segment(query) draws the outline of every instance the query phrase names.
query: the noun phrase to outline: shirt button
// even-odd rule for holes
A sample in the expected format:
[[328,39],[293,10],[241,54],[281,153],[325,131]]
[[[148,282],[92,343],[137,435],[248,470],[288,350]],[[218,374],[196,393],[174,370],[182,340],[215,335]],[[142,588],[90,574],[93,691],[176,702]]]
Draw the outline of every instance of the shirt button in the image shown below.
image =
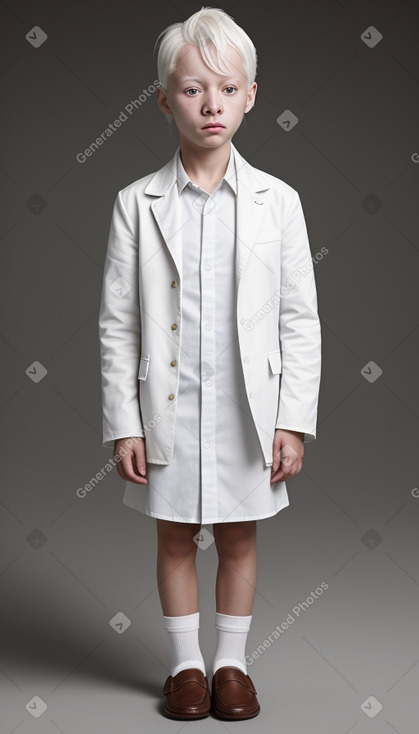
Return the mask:
[[177,281],[175,280],[173,280],[171,284],[172,288],[176,288],[177,286]]
[[171,394],[169,394],[168,398],[170,399],[168,400],[173,400],[175,396],[174,395],[172,392]]
[[173,323],[171,327],[173,329],[171,330],[176,330],[177,328],[177,324],[175,323]]
[[204,267],[206,271],[211,270],[211,265],[207,264],[206,263]]
[[251,398],[252,400],[252,393],[250,392],[248,396],[250,400]]
[[204,447],[207,448],[209,448],[211,444],[210,445],[210,441],[209,443],[208,441],[204,443]]
[[170,364],[172,366],[176,366],[177,362],[176,360],[172,360]]
[[205,328],[207,331],[211,330],[212,326],[211,328],[211,324],[207,324],[206,323]]

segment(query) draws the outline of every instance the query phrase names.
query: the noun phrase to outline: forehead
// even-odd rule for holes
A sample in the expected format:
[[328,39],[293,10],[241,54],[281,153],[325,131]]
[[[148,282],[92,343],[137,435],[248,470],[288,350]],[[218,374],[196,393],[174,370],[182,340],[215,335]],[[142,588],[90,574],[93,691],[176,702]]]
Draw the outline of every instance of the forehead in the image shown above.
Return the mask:
[[[175,69],[172,73],[173,78],[180,81],[183,77],[196,78],[196,77],[219,81],[223,77],[209,68],[203,59],[197,45],[189,43],[185,43],[179,50],[176,57],[176,65]],[[220,54],[222,67],[226,66],[230,70],[224,76],[233,76],[239,79],[246,78],[243,61],[237,50],[227,44],[224,53]],[[216,66],[218,66],[216,58],[214,45],[211,41],[208,45],[208,49],[211,59]]]

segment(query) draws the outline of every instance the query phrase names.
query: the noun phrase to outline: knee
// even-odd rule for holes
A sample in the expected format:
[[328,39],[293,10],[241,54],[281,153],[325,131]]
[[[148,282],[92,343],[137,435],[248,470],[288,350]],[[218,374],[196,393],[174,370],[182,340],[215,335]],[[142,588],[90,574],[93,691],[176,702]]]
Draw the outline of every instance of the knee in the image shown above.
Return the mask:
[[234,527],[220,527],[215,533],[215,540],[218,556],[229,560],[236,561],[254,553],[256,536],[254,527],[239,526],[237,523],[233,523]]
[[185,528],[179,523],[170,523],[170,527],[166,527],[163,532],[159,532],[158,543],[158,550],[171,558],[181,561],[189,557],[194,558],[196,554],[197,545],[193,538],[197,531],[192,532],[191,527]]

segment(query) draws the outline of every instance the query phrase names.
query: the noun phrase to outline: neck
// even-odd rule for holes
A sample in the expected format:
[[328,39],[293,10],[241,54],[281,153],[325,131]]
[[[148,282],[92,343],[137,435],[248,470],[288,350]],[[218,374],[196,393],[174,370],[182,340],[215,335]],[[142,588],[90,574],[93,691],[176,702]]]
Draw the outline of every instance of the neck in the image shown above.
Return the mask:
[[183,166],[189,177],[196,182],[199,180],[204,180],[212,182],[216,181],[220,181],[226,172],[231,151],[230,141],[214,149],[206,149],[196,146],[191,145],[189,141],[185,145],[185,141],[180,141],[180,155]]

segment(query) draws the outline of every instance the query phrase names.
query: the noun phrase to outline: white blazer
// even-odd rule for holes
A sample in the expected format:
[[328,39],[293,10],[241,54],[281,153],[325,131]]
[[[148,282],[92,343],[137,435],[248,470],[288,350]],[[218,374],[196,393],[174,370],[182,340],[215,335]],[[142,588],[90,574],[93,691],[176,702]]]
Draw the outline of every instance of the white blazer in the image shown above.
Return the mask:
[[[116,438],[145,436],[146,461],[156,464],[170,464],[173,456],[179,374],[182,356],[182,239],[175,161],[179,147],[171,161],[157,171],[137,180],[120,191],[114,203],[105,263],[99,321],[103,417],[103,446],[112,446]],[[243,372],[250,408],[266,465],[272,465],[272,449],[275,427],[304,432],[304,442],[315,440],[321,368],[321,335],[312,258],[303,211],[298,193],[287,183],[250,165],[231,143],[238,171],[236,263],[237,325]]]

